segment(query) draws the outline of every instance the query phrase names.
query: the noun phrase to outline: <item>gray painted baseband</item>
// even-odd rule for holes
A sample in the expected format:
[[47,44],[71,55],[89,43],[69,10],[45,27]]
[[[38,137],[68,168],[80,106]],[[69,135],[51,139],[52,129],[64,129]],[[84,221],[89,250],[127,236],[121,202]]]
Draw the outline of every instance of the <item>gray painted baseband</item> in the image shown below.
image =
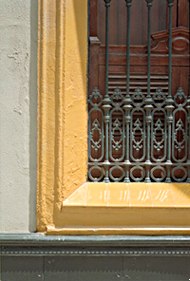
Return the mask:
[[0,234],[0,254],[3,256],[101,256],[174,256],[190,256],[190,236],[116,236],[91,236],[93,235],[85,236],[48,236],[41,234],[34,234]]
[[91,235],[83,236],[85,235],[80,236],[80,235],[75,236],[69,235],[66,236],[62,235],[46,235],[39,233],[15,234],[4,233],[0,233],[0,245],[15,245],[36,246],[40,246],[38,245],[44,246],[48,245],[55,246],[100,246],[108,247],[113,246],[131,246],[135,247],[144,246],[189,246],[190,248],[190,236],[158,236],[135,236],[131,235],[131,236],[125,235],[127,236],[117,235]]

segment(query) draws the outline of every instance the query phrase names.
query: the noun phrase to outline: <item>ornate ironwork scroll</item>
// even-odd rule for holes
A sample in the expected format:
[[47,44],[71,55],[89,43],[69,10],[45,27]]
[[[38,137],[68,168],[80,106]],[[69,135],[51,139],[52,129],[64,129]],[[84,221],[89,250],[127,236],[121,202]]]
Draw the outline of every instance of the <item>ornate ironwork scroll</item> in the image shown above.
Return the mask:
[[[89,112],[89,179],[96,181],[103,180],[105,173],[105,148],[104,144],[107,136],[109,142],[108,159],[109,163],[107,167],[109,181],[124,181],[129,182],[146,181],[147,177],[147,166],[149,169],[149,180],[153,182],[171,181],[178,182],[182,182],[189,181],[189,171],[190,165],[188,148],[190,139],[190,102],[181,87],[179,87],[174,97],[171,97],[172,105],[168,109],[168,97],[163,93],[161,89],[157,89],[156,93],[152,95],[153,103],[148,109],[148,117],[151,121],[150,126],[150,133],[147,129],[147,109],[146,96],[138,88],[130,97],[129,104],[126,104],[126,100],[118,88],[110,97],[109,110],[110,112],[108,136],[105,135],[106,124],[102,121],[105,117],[107,113],[102,110],[102,97],[97,88],[92,94],[89,101],[92,107]],[[147,154],[147,137],[150,141],[149,154]],[[129,148],[126,145],[126,139],[129,139]],[[171,156],[169,159],[168,150],[170,146]],[[101,100],[100,102],[95,103],[96,97]],[[126,153],[126,149],[130,149],[130,154]],[[171,128],[171,137],[169,137],[170,126]]]

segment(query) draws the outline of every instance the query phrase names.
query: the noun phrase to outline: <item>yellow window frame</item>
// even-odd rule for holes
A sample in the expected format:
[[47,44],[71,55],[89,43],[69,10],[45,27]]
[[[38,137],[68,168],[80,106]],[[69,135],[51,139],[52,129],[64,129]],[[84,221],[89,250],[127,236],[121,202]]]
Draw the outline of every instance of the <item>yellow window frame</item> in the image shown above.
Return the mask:
[[88,0],[39,0],[38,81],[39,94],[38,111],[38,170],[37,231],[49,234],[147,234],[155,235],[159,234],[190,234],[190,184],[144,183],[91,183],[87,182],[87,109],[87,69],[88,47]]

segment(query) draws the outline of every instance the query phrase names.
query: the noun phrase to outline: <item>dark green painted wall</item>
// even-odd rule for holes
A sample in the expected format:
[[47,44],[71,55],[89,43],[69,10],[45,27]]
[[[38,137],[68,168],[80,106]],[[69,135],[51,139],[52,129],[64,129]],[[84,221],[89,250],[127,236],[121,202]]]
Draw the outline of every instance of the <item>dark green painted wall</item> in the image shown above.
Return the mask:
[[186,281],[190,280],[190,237],[186,236],[163,236],[159,237],[127,236],[78,236],[74,237],[68,236],[45,236],[37,234],[29,235],[0,235],[0,281],[35,281],[39,280],[48,281],[112,281],[116,280],[121,281],[129,280],[144,281]]
[[190,258],[180,257],[121,257],[52,257],[10,257],[2,257],[2,272],[1,281],[38,281],[42,280],[49,281],[107,281],[122,280],[157,281],[157,280],[186,281],[190,279]]

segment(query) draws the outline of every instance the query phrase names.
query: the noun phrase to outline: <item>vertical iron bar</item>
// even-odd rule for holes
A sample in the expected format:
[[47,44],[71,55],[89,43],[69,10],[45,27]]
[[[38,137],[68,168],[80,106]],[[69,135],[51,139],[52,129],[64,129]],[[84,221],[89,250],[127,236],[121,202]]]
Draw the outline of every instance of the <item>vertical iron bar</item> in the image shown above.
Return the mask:
[[148,76],[147,79],[147,95],[148,93],[147,97],[151,97],[150,93],[151,79],[151,12],[152,4],[153,0],[146,0],[147,4],[148,12],[148,26],[147,43],[148,47],[147,54],[148,58],[147,75]]
[[145,101],[146,121],[147,126],[146,139],[147,148],[146,151],[146,175],[145,182],[149,182],[151,181],[150,176],[150,166],[151,162],[150,155],[151,132],[152,112],[153,105],[152,107],[153,101],[151,95],[151,12],[152,4],[153,0],[146,0],[148,11],[148,25],[147,44],[148,45],[147,52],[148,63],[147,68],[147,95]]
[[106,33],[105,37],[106,51],[106,59],[105,68],[106,82],[105,93],[106,98],[110,97],[109,96],[108,91],[109,91],[108,86],[109,88],[109,13],[110,15],[109,11],[111,0],[103,0],[105,1],[106,15]]
[[168,140],[167,139],[168,144],[168,148],[167,165],[167,173],[166,182],[171,182],[171,167],[172,163],[171,158],[171,147],[172,131],[173,116],[173,112],[174,106],[172,104],[172,96],[171,98],[171,102],[168,98],[166,101],[166,107],[167,116],[168,132],[167,136]]
[[104,165],[105,169],[105,175],[104,180],[105,182],[109,182],[109,164],[110,166],[109,157],[109,130],[110,116],[111,100],[109,96],[109,12],[111,0],[104,0],[105,4],[106,14],[105,25],[106,29],[105,40],[106,47],[105,48],[105,80],[105,95],[103,101],[104,118],[105,126],[105,150],[106,148]]
[[166,101],[167,120],[168,128],[168,132],[167,136],[168,140],[167,139],[168,146],[168,150],[167,165],[166,170],[167,168],[167,173],[166,182],[171,182],[171,163],[172,165],[171,158],[171,144],[172,134],[173,110],[174,106],[173,106],[172,89],[172,12],[174,0],[167,0],[168,2],[169,24],[168,22],[168,37],[169,35],[168,42],[168,95]]
[[172,97],[172,11],[174,0],[168,0],[169,19],[169,25],[168,36],[169,34],[168,43],[168,71],[169,79],[168,83],[169,81],[168,88],[168,96],[171,97]]
[[130,95],[128,99],[126,98],[124,102],[124,106],[123,107],[125,111],[125,115],[126,131],[126,157],[125,161],[126,171],[124,182],[130,182],[129,173],[129,168],[131,163],[130,162],[129,156],[130,146],[129,148],[130,142],[130,131],[131,113],[132,106],[131,104],[132,102],[130,97]]
[[[188,173],[187,182],[189,182],[190,184],[190,80],[189,78],[188,89],[187,105],[188,116],[187,114],[188,126],[187,142],[188,156],[187,161],[188,167],[187,165]],[[190,74],[190,68],[189,70],[189,76]],[[189,28],[190,26],[190,21],[189,23]],[[190,4],[190,0],[189,1],[189,6]]]
[[188,94],[187,103],[187,118],[188,124],[187,122],[188,126],[187,141],[188,154],[187,161],[188,166],[187,167],[188,173],[187,182],[190,182],[190,93]]
[[130,147],[129,149],[130,141],[129,143],[130,135],[130,122],[131,118],[130,113],[132,107],[131,105],[132,101],[130,95],[130,47],[131,27],[131,10],[132,0],[124,0],[126,1],[127,13],[127,25],[126,44],[126,95],[124,101],[124,106],[125,114],[126,132],[126,136],[125,134],[126,140],[126,149],[125,147],[126,155],[125,163],[126,167],[126,172],[124,182],[130,182],[129,173],[129,168],[130,164],[129,153]]
[[124,0],[126,1],[127,13],[127,27],[126,44],[126,79],[127,93],[127,97],[129,97],[130,87],[130,45],[131,29],[131,10],[132,0]]
[[149,100],[148,97],[145,101],[146,120],[147,127],[146,138],[147,147],[146,156],[146,175],[145,182],[151,182],[150,175],[150,164],[151,166],[150,152],[151,134],[151,129],[152,115],[152,111],[153,107],[150,103],[151,97]]

